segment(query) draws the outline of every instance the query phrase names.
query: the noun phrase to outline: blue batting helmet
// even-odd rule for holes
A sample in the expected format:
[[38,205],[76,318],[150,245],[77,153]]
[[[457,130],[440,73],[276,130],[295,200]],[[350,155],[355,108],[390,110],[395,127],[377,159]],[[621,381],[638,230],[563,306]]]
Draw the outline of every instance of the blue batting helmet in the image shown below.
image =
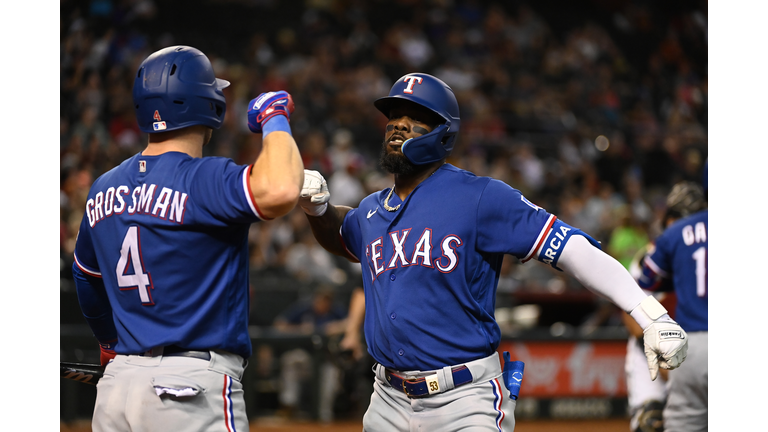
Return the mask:
[[388,117],[392,106],[405,100],[411,101],[432,111],[445,119],[445,123],[438,126],[431,132],[420,137],[407,140],[402,146],[402,152],[412,163],[420,165],[438,161],[446,157],[453,149],[460,127],[460,114],[457,100],[451,88],[441,80],[433,76],[422,73],[410,73],[397,80],[392,87],[388,96],[377,99],[373,105]]
[[133,89],[133,99],[137,121],[141,131],[148,133],[170,131],[194,125],[203,125],[216,129],[220,128],[226,112],[226,102],[222,89],[230,85],[228,81],[216,78],[210,61],[200,50],[187,46],[172,46],[160,50],[152,54],[142,62],[135,78]]

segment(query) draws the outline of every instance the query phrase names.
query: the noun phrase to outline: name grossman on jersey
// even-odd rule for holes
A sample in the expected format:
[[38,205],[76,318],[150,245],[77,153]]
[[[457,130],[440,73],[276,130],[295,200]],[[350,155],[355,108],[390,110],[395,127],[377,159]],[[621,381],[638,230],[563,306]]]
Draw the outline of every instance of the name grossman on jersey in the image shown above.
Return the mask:
[[87,216],[89,224],[92,228],[99,222],[113,215],[120,215],[127,211],[128,215],[139,214],[147,214],[177,223],[183,224],[185,205],[188,197],[187,193],[176,191],[166,187],[161,188],[156,200],[155,195],[158,186],[154,184],[144,184],[136,187],[132,191],[127,185],[121,185],[117,187],[110,187],[105,191],[99,191],[94,197],[87,200],[85,212]]

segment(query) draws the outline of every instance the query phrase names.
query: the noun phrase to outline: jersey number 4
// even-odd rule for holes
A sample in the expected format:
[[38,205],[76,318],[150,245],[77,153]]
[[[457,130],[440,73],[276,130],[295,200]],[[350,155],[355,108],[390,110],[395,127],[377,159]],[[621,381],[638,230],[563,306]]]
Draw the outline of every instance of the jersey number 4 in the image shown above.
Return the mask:
[[[138,289],[140,300],[143,305],[154,305],[150,291],[153,287],[150,274],[145,270],[141,255],[139,230],[137,226],[131,226],[128,230],[122,244],[120,255],[116,268],[116,273],[118,285],[121,290],[129,290]],[[129,274],[130,269],[132,268],[133,273]]]

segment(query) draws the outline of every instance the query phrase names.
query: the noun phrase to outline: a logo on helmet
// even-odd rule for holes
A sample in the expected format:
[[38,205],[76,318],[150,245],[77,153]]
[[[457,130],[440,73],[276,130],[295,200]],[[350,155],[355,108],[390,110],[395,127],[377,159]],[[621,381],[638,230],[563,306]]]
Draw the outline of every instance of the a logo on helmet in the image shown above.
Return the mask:
[[155,110],[153,117],[155,120],[159,122],[162,121],[161,117],[158,110]]
[[404,82],[408,82],[408,84],[404,90],[403,89],[403,93],[412,94],[413,94],[413,88],[416,83],[421,84],[423,80],[423,78],[418,76],[414,76],[408,75],[404,77]]

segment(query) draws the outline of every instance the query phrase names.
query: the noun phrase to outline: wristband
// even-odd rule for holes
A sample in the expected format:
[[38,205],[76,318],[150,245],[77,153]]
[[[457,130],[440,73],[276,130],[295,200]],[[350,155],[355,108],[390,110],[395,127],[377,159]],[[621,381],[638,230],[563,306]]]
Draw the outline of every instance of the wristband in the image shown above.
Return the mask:
[[275,115],[262,124],[262,131],[263,137],[266,137],[269,133],[277,131],[282,131],[292,135],[290,125],[288,119],[285,115]]
[[665,322],[671,320],[666,309],[661,305],[655,297],[651,296],[647,296],[641,303],[630,312],[630,314],[641,327],[644,331],[652,322],[659,321]]
[[98,341],[101,349],[114,351],[115,345],[116,345],[118,340],[114,339],[109,341],[105,342]]
[[99,342],[100,352],[100,366],[106,366],[111,359],[115,358],[116,354],[114,349],[117,342],[117,339],[106,342]]

